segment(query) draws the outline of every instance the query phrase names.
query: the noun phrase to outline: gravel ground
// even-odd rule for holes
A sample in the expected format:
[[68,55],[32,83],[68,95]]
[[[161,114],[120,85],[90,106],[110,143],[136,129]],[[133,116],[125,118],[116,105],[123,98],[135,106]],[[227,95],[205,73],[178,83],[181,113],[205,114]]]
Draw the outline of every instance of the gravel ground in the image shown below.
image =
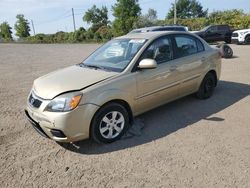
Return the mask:
[[108,145],[98,145],[88,140],[79,142],[72,145],[60,145],[37,134],[25,118],[24,111],[27,96],[30,90],[34,79],[56,69],[78,63],[99,46],[94,44],[64,45],[35,45],[13,44],[0,44],[0,182],[0,187],[113,187],[250,187],[250,70],[250,46],[240,46],[232,45],[235,56],[231,59],[223,60],[221,80],[212,98],[204,101],[189,96],[156,109],[140,116],[139,120],[144,122],[144,126],[139,134]]

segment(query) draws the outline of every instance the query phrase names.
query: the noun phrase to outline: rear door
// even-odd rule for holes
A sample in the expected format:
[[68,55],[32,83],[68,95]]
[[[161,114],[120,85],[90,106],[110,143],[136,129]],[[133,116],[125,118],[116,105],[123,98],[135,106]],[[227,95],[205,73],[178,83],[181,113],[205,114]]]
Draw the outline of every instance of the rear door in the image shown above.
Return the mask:
[[229,38],[230,40],[231,36],[230,30],[229,26],[225,25],[219,25],[218,28],[220,35],[220,41],[223,41]]

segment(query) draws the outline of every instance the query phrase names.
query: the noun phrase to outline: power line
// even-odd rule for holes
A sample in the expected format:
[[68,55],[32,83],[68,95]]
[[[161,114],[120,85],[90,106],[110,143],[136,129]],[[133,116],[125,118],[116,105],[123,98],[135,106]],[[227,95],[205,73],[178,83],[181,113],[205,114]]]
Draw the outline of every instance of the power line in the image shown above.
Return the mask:
[[35,25],[40,25],[53,22],[60,20],[65,19],[71,16],[71,12],[72,11],[68,10],[67,11],[53,19],[49,20],[42,21],[39,23]]

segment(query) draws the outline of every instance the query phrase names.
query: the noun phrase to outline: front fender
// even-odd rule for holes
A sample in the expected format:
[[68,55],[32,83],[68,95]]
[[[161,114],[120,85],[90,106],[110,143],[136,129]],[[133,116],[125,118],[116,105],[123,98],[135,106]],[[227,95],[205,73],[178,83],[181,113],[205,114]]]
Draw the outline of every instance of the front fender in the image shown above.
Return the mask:
[[129,93],[125,91],[117,89],[109,89],[100,93],[90,100],[88,102],[99,106],[103,106],[104,104],[114,100],[120,100],[124,101],[128,103],[132,111],[133,112],[134,112],[134,108],[135,104],[134,97]]

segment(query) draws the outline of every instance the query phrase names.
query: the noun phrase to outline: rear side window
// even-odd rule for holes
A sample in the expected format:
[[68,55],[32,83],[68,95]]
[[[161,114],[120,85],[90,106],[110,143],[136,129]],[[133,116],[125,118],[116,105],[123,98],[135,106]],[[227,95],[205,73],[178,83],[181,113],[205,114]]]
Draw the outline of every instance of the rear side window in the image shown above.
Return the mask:
[[212,26],[208,28],[207,31],[208,32],[213,32],[217,31],[217,26]]
[[219,25],[218,28],[218,30],[222,31],[226,31],[229,30],[229,27],[225,25]]
[[191,36],[186,35],[182,35],[178,36],[178,35],[173,38],[175,38],[176,46],[176,54],[177,58],[183,57],[198,53],[199,52],[204,51],[204,47],[200,40],[197,39]]

